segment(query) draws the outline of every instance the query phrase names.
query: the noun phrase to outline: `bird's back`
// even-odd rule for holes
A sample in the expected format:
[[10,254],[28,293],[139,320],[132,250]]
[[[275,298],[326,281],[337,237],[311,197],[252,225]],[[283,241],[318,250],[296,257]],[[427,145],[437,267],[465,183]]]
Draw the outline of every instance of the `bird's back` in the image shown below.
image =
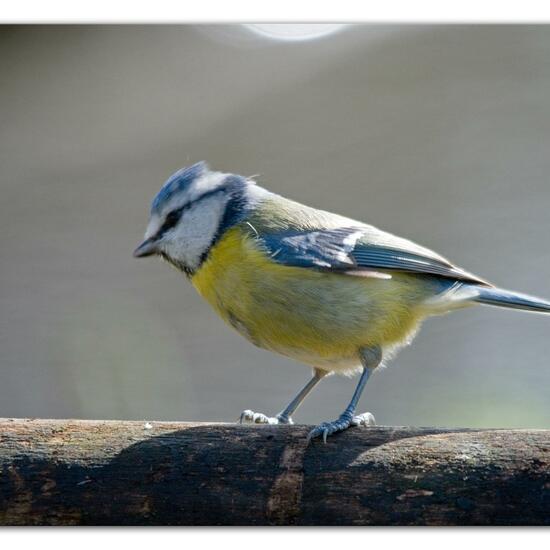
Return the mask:
[[[328,230],[346,227],[360,229],[362,233],[360,240],[363,244],[390,248],[416,254],[452,267],[456,267],[449,260],[432,250],[409,240],[379,229],[376,227],[354,219],[330,212],[314,208],[272,193],[258,186],[255,191],[258,197],[257,206],[246,219],[261,235],[277,234],[286,231],[305,231]],[[484,280],[470,273],[464,272],[470,277],[472,282],[477,282],[487,284]]]

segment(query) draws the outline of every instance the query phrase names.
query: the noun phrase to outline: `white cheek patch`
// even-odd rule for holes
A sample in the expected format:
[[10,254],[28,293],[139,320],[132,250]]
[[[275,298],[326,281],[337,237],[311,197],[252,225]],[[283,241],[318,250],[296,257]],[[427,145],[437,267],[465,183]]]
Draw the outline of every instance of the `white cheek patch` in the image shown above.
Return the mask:
[[188,210],[184,212],[177,226],[166,234],[162,241],[162,248],[168,256],[192,269],[196,269],[199,265],[202,257],[209,248],[214,239],[224,212],[227,199],[224,194],[220,193],[199,201]]

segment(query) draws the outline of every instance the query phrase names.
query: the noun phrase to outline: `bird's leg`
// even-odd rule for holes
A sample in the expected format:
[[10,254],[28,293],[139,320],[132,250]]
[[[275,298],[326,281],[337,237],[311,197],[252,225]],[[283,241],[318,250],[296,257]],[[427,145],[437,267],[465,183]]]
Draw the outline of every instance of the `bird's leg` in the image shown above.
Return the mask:
[[284,410],[279,413],[274,417],[269,417],[261,413],[256,413],[250,410],[244,410],[240,416],[240,423],[278,424],[293,424],[291,416],[321,379],[326,375],[326,372],[315,368],[313,377],[310,380]]
[[279,423],[286,423],[293,424],[291,416],[307,396],[317,384],[327,373],[315,368],[313,377],[310,380],[291,402],[290,402],[288,406],[275,417],[279,419]]
[[349,405],[337,420],[323,423],[312,430],[308,435],[308,441],[314,438],[322,435],[324,443],[326,443],[327,436],[346,429],[353,425],[373,425],[375,422],[374,416],[370,413],[365,413],[359,416],[355,416],[357,405],[366,384],[370,376],[380,363],[382,358],[382,354],[380,348],[366,348],[361,351],[361,358],[363,366],[363,370],[359,381]]

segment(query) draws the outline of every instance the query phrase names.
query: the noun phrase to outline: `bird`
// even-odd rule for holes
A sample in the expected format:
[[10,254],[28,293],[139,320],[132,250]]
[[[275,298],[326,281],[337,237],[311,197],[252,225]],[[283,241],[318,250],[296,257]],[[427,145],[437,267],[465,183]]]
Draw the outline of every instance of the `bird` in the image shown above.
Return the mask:
[[308,441],[320,437],[326,442],[328,436],[355,426],[369,426],[375,423],[372,413],[356,414],[359,399],[372,373],[412,341],[425,319],[477,304],[550,313],[550,301],[502,289],[454,264],[434,251],[365,223],[290,200],[261,187],[254,178],[212,170],[206,162],[202,161],[179,170],[167,179],[153,200],[144,239],[132,254],[137,257],[159,256],[185,275],[199,293],[224,321],[255,346],[283,355],[312,368],[312,377],[285,408],[273,417],[245,408],[239,422],[259,424],[293,424],[292,416],[304,399],[325,376],[332,374],[359,375],[359,381],[348,405],[337,419],[320,423],[308,433]]

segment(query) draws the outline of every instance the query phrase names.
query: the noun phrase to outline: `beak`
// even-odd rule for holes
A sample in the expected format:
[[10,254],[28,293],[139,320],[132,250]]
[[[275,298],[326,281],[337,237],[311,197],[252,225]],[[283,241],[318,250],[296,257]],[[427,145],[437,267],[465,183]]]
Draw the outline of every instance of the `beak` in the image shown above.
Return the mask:
[[144,241],[134,250],[133,255],[136,258],[140,258],[150,256],[157,252],[156,244],[153,239],[149,238]]

